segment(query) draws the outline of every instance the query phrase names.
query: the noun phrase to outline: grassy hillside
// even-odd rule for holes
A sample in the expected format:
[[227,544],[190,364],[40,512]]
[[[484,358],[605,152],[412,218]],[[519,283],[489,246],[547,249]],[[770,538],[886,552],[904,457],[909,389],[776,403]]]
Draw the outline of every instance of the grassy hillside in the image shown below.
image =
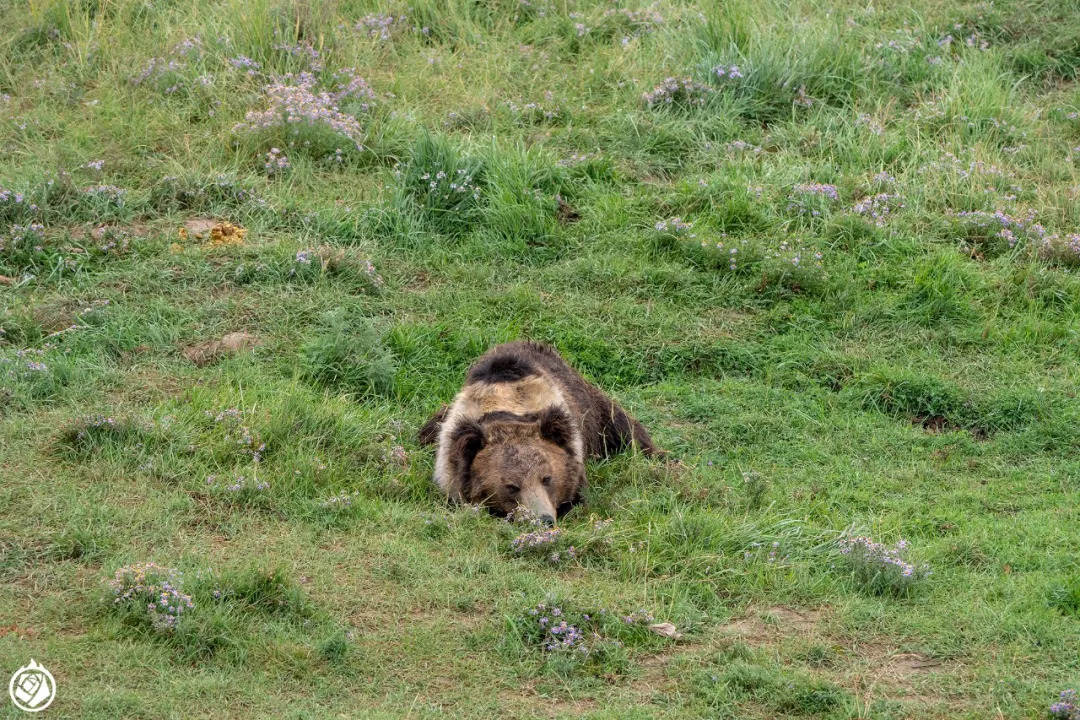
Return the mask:
[[[698,718],[1040,718],[1080,677],[1080,321],[1080,4],[1075,0],[866,4],[844,0],[616,3],[599,0],[312,0],[0,0],[0,676],[36,659],[55,675],[60,692],[44,718]],[[639,417],[678,461],[656,462],[631,454],[590,465],[588,499],[545,537],[472,508],[448,507],[431,486],[432,454],[414,441],[418,426],[456,391],[470,362],[493,344],[523,337],[553,343],[575,366]]]

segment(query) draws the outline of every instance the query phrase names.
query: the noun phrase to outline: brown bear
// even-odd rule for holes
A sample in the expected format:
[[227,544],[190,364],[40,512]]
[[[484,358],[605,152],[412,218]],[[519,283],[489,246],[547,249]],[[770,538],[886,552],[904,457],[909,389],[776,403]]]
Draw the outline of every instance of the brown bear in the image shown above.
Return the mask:
[[418,431],[421,444],[438,444],[434,476],[435,483],[451,500],[485,505],[494,513],[506,515],[523,506],[542,521],[551,524],[577,502],[586,483],[584,462],[587,457],[606,457],[634,442],[648,456],[663,456],[642,424],[627,414],[616,402],[584,379],[551,346],[528,341],[517,341],[493,347],[468,370],[464,387],[449,406],[444,406]]

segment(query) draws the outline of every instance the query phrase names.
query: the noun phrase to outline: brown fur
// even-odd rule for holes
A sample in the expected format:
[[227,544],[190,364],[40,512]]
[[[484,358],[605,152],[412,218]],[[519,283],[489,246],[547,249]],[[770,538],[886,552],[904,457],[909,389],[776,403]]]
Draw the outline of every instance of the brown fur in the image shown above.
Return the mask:
[[586,457],[605,457],[635,442],[646,455],[662,455],[643,426],[604,393],[587,382],[550,346],[521,341],[495,347],[479,359],[468,371],[465,385],[451,406],[444,406],[429,419],[419,431],[421,444],[440,444],[435,480],[452,499],[483,504],[498,513],[509,513],[522,504],[551,521],[578,500],[586,482],[583,462]]

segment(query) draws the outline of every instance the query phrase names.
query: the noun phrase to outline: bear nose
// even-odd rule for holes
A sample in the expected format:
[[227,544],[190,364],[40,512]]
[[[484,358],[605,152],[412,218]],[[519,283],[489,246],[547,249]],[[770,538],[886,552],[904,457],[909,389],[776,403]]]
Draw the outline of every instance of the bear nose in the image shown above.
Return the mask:
[[545,515],[541,515],[540,519],[543,524],[549,527],[553,526],[555,523],[555,519],[552,515],[548,514],[543,514]]

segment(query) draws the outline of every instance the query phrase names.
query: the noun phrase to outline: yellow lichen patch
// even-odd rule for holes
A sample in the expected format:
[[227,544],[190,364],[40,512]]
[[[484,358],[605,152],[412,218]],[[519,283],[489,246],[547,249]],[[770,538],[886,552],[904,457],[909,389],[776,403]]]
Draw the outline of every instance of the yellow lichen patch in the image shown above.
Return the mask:
[[247,231],[246,229],[228,222],[223,222],[214,226],[210,231],[210,246],[215,247],[230,245],[242,245]]

